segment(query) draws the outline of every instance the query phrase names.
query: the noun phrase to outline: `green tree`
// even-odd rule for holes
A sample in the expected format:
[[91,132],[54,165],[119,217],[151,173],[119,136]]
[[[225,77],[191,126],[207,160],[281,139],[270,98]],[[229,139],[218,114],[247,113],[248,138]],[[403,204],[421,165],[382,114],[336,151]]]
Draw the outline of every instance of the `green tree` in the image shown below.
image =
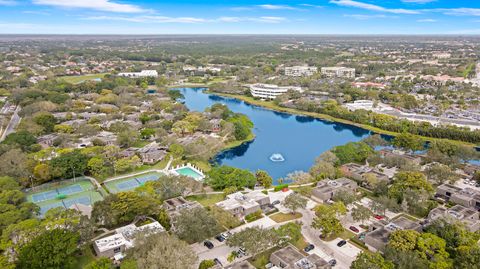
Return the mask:
[[227,239],[227,245],[231,247],[242,247],[250,254],[255,255],[270,248],[279,245],[285,240],[277,234],[273,229],[268,229],[257,227],[249,227],[239,232],[235,233]]
[[100,259],[96,260],[93,261],[86,265],[83,269],[113,269],[115,268],[112,262],[109,258],[105,257],[101,257]]
[[293,215],[298,209],[305,209],[307,205],[307,202],[308,200],[299,194],[297,193],[293,193],[289,195],[288,195],[283,202],[283,205],[290,210]]
[[364,163],[367,158],[374,152],[372,148],[369,147],[366,143],[362,142],[350,142],[342,146],[338,146],[333,149],[333,153],[335,154],[338,159],[338,164],[343,164],[352,162],[359,163]]
[[344,204],[340,202],[337,202],[332,205],[322,204],[318,205],[315,209],[316,216],[313,220],[312,227],[316,229],[320,229],[323,237],[329,237],[334,236],[340,233],[344,230],[342,225],[340,221],[336,218],[341,215],[346,215],[346,208]]
[[45,112],[38,112],[33,118],[34,122],[40,126],[42,126],[44,131],[44,133],[50,133],[54,131],[54,127],[56,123],[56,119],[55,118],[51,113]]
[[394,268],[394,264],[390,261],[384,259],[381,254],[377,253],[365,252],[365,251],[360,253],[352,263],[350,267],[352,269],[392,269]]
[[212,237],[220,232],[221,230],[216,220],[211,213],[202,207],[195,207],[197,208],[185,209],[181,210],[179,215],[173,219],[173,225],[175,228],[175,234],[181,239],[186,241],[190,243],[196,242],[200,242],[208,238]]
[[392,142],[393,145],[398,148],[401,148],[408,151],[415,151],[422,150],[424,147],[424,141],[418,137],[409,133],[402,133],[394,138]]
[[21,130],[17,132],[7,135],[4,141],[3,142],[4,144],[13,145],[17,145],[24,151],[29,151],[33,145],[37,143],[37,140],[34,135],[33,136],[30,132]]
[[425,175],[420,172],[412,172],[409,171],[405,172],[400,172],[396,174],[394,182],[391,186],[388,191],[388,195],[392,198],[396,199],[400,204],[404,200],[404,196],[407,191],[410,191],[420,195],[421,192],[425,192],[430,194],[434,191],[432,186],[426,179]]
[[22,248],[19,254],[17,264],[18,268],[33,269],[56,268],[68,268],[74,261],[74,254],[77,250],[77,246],[79,239],[79,234],[67,230],[57,229],[52,229],[54,230],[47,231],[41,235],[35,238],[29,243]]
[[258,183],[260,183],[263,187],[267,189],[271,187],[272,185],[273,180],[271,176],[266,171],[262,170],[257,170],[255,174],[256,179]]
[[216,190],[222,190],[228,187],[234,186],[238,188],[242,188],[246,187],[253,188],[256,182],[256,178],[252,173],[247,170],[237,168],[228,166],[222,166],[218,167],[214,167],[208,172],[208,176],[206,180],[206,183]]
[[86,171],[88,166],[88,161],[89,159],[87,155],[82,154],[80,150],[73,150],[73,151],[65,153],[51,160],[49,164],[54,173],[57,177],[64,178],[72,178],[75,176],[83,175]]
[[136,261],[137,269],[149,269],[153,268],[160,269],[193,269],[194,264],[196,264],[198,258],[189,245],[175,237],[166,233],[161,233],[146,235],[142,233],[138,233],[135,238],[135,246],[131,249],[127,251],[127,258],[131,258]]
[[371,216],[372,214],[370,210],[366,207],[361,205],[358,205],[353,208],[351,213],[353,220],[357,221],[361,221],[362,223],[363,224],[365,220],[368,220]]
[[198,268],[199,269],[207,269],[212,267],[216,265],[215,261],[211,260],[202,260]]

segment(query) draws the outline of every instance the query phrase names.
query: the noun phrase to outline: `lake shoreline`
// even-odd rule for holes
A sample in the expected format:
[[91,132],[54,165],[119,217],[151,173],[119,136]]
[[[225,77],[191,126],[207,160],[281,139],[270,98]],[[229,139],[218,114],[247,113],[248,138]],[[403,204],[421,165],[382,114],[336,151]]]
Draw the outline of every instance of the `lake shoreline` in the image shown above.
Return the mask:
[[[309,112],[296,109],[282,107],[267,101],[257,100],[251,97],[241,95],[222,93],[215,92],[208,90],[208,86],[198,88],[206,88],[205,93],[230,98],[232,98],[243,101],[251,105],[254,105],[277,112],[281,112],[290,114],[295,115],[307,116],[322,120],[331,122],[335,122],[357,127],[366,130],[370,131],[376,134],[386,135],[395,137],[401,134],[399,133],[388,131],[381,129],[368,125],[356,123],[351,121],[333,117],[329,115],[313,112]],[[476,144],[455,140],[445,139],[439,138],[435,138],[416,135],[426,142],[439,141],[444,141],[451,142],[457,144],[471,146],[476,147]]]

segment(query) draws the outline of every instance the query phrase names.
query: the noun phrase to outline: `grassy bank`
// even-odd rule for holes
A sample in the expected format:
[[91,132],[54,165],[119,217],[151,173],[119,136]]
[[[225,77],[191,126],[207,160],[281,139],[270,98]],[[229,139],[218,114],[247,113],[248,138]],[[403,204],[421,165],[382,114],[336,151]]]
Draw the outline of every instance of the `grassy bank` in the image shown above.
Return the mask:
[[99,79],[103,78],[107,73],[101,73],[97,74],[90,74],[78,76],[66,76],[58,77],[58,79],[63,80],[69,83],[76,84],[86,81],[90,80]]
[[[401,133],[392,132],[375,127],[369,125],[356,123],[348,120],[333,117],[329,115],[313,112],[309,112],[296,109],[282,107],[277,105],[271,101],[266,101],[258,100],[248,96],[231,94],[211,92],[207,92],[209,93],[221,96],[238,99],[250,104],[266,108],[274,111],[283,112],[291,114],[301,115],[308,116],[328,121],[336,122],[358,127],[364,129],[371,131],[375,133],[387,135],[392,136],[396,136]],[[461,141],[446,139],[428,137],[422,136],[417,136],[426,141],[446,141],[458,144],[472,146],[476,145],[471,143]]]

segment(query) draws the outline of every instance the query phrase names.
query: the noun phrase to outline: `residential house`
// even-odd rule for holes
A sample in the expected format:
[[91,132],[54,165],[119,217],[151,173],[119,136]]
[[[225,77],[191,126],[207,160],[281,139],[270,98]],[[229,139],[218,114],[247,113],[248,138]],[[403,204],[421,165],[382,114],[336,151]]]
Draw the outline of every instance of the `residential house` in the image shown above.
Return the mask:
[[472,232],[477,232],[480,228],[480,220],[479,218],[480,214],[477,210],[470,208],[465,207],[461,205],[456,205],[448,209],[447,207],[440,206],[430,211],[428,217],[428,221],[431,222],[440,218],[444,219],[448,221],[458,221],[464,224],[467,229]]
[[342,165],[340,168],[344,175],[349,178],[359,181],[364,181],[367,174],[372,174],[380,181],[389,181],[390,177],[382,172],[375,168],[372,168],[367,165],[361,165],[354,163],[349,163]]
[[437,187],[436,194],[437,197],[440,197],[446,200],[456,204],[463,205],[464,207],[475,208],[480,208],[480,191],[471,188],[467,188],[463,189],[450,184],[445,183]]
[[317,67],[305,66],[294,66],[292,67],[285,67],[285,75],[288,76],[298,77],[305,76],[311,76],[317,72],[318,71]]
[[212,119],[209,121],[210,125],[210,131],[215,133],[220,131],[221,129],[221,121],[223,120],[219,119]]
[[341,191],[355,192],[358,186],[356,182],[350,179],[346,178],[340,178],[335,180],[323,180],[317,183],[317,185],[312,191],[312,197],[325,202],[333,198],[335,194]]
[[166,209],[169,215],[173,216],[174,215],[178,215],[182,209],[189,209],[202,206],[197,202],[193,201],[189,201],[184,198],[180,196],[181,197],[177,197],[166,200],[163,203],[164,208]]
[[136,233],[140,232],[144,232],[148,234],[164,232],[165,230],[162,225],[155,221],[150,223],[142,226],[137,226],[134,224],[130,224],[126,226],[115,229],[115,234],[99,239],[95,240],[93,246],[97,256],[112,258],[116,260],[121,260],[123,257],[123,252],[128,249],[134,246],[134,238]]
[[54,143],[55,139],[57,139],[59,136],[55,134],[46,134],[48,135],[44,135],[37,138],[37,143],[39,144],[44,148],[52,147]]
[[216,203],[217,206],[229,212],[235,216],[240,218],[260,210],[266,205],[270,204],[270,200],[268,195],[266,195],[259,191],[256,191],[245,194],[238,192],[227,195],[226,200]]
[[369,232],[365,236],[365,244],[370,251],[378,251],[383,252],[387,244],[391,233],[397,230],[415,230],[420,232],[422,227],[419,223],[410,220],[405,217],[401,216],[382,227],[377,228]]
[[166,155],[166,148],[161,146],[157,143],[153,142],[140,149],[139,148],[138,153],[143,163],[149,164],[153,164],[162,160]]
[[307,256],[303,254],[296,248],[290,244],[289,245],[272,253],[270,256],[270,262],[275,266],[271,268],[280,269],[280,268],[285,269],[328,269],[332,266],[326,261],[317,255],[313,254]]

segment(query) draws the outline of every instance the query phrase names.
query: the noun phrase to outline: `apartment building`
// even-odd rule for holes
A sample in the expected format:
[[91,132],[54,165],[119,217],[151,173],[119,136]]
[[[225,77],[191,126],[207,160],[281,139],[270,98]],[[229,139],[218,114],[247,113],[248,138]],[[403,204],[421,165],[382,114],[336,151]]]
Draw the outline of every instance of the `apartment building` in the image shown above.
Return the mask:
[[355,78],[355,70],[354,68],[340,67],[322,67],[321,70],[321,74],[326,76],[329,77],[348,78]]
[[318,70],[318,68],[316,67],[304,66],[295,66],[291,67],[285,67],[285,75],[287,76],[298,77],[307,76],[311,76],[317,72]]
[[262,84],[258,83],[249,86],[252,96],[259,98],[266,99],[274,99],[279,96],[286,93],[290,90],[297,91],[302,91],[301,87],[289,86],[281,86],[270,84]]

